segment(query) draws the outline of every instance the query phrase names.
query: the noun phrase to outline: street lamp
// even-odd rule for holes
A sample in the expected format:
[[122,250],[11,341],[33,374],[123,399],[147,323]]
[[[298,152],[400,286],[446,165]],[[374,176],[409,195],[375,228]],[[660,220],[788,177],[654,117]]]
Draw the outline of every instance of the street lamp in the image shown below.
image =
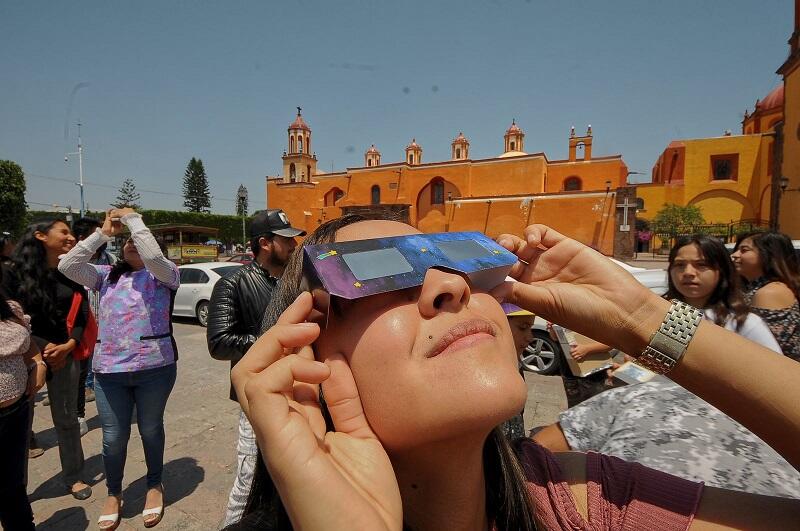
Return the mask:
[[65,154],[64,161],[68,162],[70,155],[78,155],[79,167],[79,182],[75,184],[80,187],[80,217],[84,216],[85,209],[84,194],[83,169],[82,160],[82,145],[80,129],[82,124],[81,125],[80,120],[77,124],[78,128],[78,151]]

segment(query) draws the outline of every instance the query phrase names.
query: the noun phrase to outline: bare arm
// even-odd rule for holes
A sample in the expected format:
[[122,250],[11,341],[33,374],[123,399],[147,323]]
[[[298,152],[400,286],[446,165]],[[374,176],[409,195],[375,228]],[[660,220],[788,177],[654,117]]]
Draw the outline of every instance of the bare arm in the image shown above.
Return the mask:
[[533,440],[542,446],[553,452],[567,452],[572,450],[561,428],[560,424],[557,422],[543,428],[532,437]]

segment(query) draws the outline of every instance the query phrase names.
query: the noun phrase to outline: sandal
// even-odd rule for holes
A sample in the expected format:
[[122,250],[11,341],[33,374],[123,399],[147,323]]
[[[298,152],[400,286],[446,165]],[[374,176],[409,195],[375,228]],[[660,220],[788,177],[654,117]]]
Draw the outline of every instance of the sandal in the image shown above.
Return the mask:
[[[163,517],[164,513],[164,489],[163,484],[160,484],[158,488],[160,489],[162,496],[162,504],[159,506],[143,510],[142,515],[144,522],[144,528],[150,528],[154,527],[159,524]],[[148,516],[154,516],[155,514],[156,518],[148,520]]]
[[[102,515],[98,518],[98,529],[106,531],[112,531],[116,529],[120,525],[121,521],[121,516],[120,512],[122,507],[122,501],[120,500],[119,508],[117,513]],[[110,524],[103,524],[103,522],[107,522]]]

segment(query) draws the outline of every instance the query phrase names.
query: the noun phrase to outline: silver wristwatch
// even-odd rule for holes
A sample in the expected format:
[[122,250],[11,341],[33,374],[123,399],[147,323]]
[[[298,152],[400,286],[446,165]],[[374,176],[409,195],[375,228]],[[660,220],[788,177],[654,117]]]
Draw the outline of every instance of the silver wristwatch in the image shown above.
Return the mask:
[[645,367],[650,370],[659,374],[664,374],[672,370],[681,358],[693,337],[702,318],[702,313],[697,309],[683,302],[673,300],[671,306],[658,330],[654,333],[647,347],[636,359],[636,363]]

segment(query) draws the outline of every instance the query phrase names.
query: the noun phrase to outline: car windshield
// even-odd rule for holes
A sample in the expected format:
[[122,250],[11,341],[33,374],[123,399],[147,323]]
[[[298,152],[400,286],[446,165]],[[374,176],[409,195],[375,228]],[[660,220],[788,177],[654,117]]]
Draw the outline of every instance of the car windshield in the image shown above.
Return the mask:
[[219,266],[221,267],[212,268],[212,272],[213,271],[222,277],[224,277],[231,273],[241,266]]

